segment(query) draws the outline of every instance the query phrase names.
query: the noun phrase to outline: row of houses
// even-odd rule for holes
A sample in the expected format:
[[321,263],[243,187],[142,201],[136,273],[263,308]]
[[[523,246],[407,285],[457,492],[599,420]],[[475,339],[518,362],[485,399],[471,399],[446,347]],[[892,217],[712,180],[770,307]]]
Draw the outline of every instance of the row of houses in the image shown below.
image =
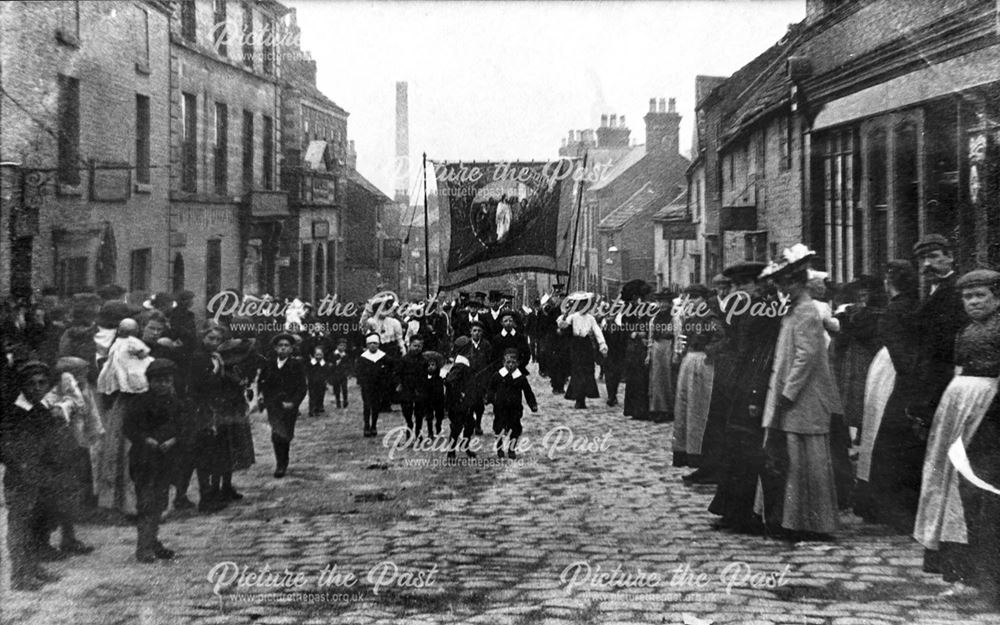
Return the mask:
[[158,291],[192,290],[198,310],[220,289],[318,300],[329,293],[348,301],[369,296],[371,288],[398,278],[398,207],[356,170],[356,153],[347,131],[348,113],[316,88],[316,63],[300,46],[295,13],[274,0],[111,0],[99,3],[70,0],[51,2],[9,2],[0,4],[0,170],[1,292],[23,295],[45,289],[64,295],[118,283],[136,300]]
[[1000,6],[993,0],[807,0],[805,20],[790,27],[784,37],[729,77],[697,76],[692,160],[682,158],[675,147],[678,116],[672,105],[652,100],[646,118],[646,146],[629,146],[624,121],[603,120],[597,136],[591,131],[571,132],[560,153],[567,156],[587,153],[593,162],[610,164],[599,181],[585,187],[571,287],[614,296],[623,282],[640,277],[664,289],[709,281],[727,265],[744,260],[766,261],[799,241],[818,251],[819,261],[837,282],[848,282],[862,275],[879,275],[891,258],[910,258],[913,244],[924,234],[941,233],[956,243],[959,267],[1000,266]]

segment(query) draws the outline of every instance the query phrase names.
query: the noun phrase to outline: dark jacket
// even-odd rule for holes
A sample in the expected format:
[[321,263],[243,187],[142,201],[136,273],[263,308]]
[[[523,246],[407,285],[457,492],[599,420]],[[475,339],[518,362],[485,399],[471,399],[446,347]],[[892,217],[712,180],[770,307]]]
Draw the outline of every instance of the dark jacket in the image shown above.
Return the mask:
[[392,382],[392,365],[388,356],[384,355],[376,362],[369,360],[363,354],[357,358],[355,365],[356,375],[358,383],[362,388],[377,391],[387,391]]
[[472,387],[474,376],[469,366],[461,362],[455,362],[445,378],[447,406],[450,414],[454,416],[472,411],[474,391]]
[[489,382],[486,394],[486,403],[493,404],[495,413],[509,414],[523,414],[522,396],[532,410],[537,410],[537,402],[526,376],[517,371],[512,373],[503,368],[494,373]]
[[415,400],[420,386],[426,373],[426,362],[421,353],[415,354],[406,353],[400,361],[398,367],[399,384],[403,387],[398,397],[401,402],[411,402]]
[[325,385],[331,379],[333,372],[333,364],[328,358],[313,364],[311,357],[305,363],[307,374],[307,378],[309,385]]
[[308,391],[304,364],[299,358],[289,357],[283,367],[278,368],[276,357],[271,357],[262,369],[258,383],[258,388],[262,399],[266,405],[273,405],[277,403],[289,402],[296,406],[302,402]]
[[53,438],[55,422],[50,410],[40,403],[33,406],[29,409],[15,403],[6,407],[0,418],[0,460],[6,467],[4,483],[7,489],[36,487],[46,469],[46,453],[48,449],[48,442]]
[[518,360],[522,373],[526,373],[526,368],[530,361],[531,353],[528,342],[527,335],[517,329],[511,334],[505,336],[502,329],[493,339],[492,360],[494,364],[502,363],[504,352],[508,349],[512,348],[518,350]]
[[145,476],[159,475],[171,469],[173,456],[176,446],[167,451],[152,448],[145,442],[148,437],[160,443],[173,439],[179,439],[180,433],[179,415],[182,411],[182,404],[175,394],[160,395],[149,392],[137,396],[130,406],[123,423],[123,434],[131,444],[129,455],[129,470],[134,480],[138,481]]

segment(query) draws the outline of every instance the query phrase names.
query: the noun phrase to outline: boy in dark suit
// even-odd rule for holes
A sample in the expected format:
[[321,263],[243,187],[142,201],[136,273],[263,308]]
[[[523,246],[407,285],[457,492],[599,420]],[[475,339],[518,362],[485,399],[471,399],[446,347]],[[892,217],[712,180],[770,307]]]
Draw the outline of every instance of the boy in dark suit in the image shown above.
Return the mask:
[[40,484],[47,476],[48,470],[44,461],[45,450],[55,433],[54,420],[49,407],[42,400],[50,387],[48,366],[39,361],[28,361],[21,365],[16,371],[20,386],[20,393],[12,404],[6,406],[0,418],[0,461],[5,465],[4,486],[9,517],[8,538],[12,584],[16,590],[38,590],[46,583],[58,580],[58,576],[48,573],[41,567],[37,544],[32,535],[32,518],[39,498]]
[[286,475],[290,454],[290,444],[293,438],[298,414],[298,408],[307,393],[307,385],[305,369],[301,360],[291,356],[295,340],[292,334],[280,333],[271,340],[276,354],[262,368],[258,384],[258,390],[267,413],[272,432],[272,440],[276,461],[275,478],[282,478]]
[[431,351],[422,353],[423,369],[419,385],[416,390],[415,401],[416,429],[418,436],[422,425],[422,420],[426,418],[428,434],[432,439],[440,433],[444,416],[445,402],[445,385],[440,373],[443,362],[443,358],[438,352]]
[[426,367],[422,354],[424,341],[420,334],[411,337],[407,352],[398,363],[398,375],[399,381],[396,389],[405,423],[412,436],[420,437],[421,422],[419,416],[415,429],[413,420],[414,409],[419,387],[423,380]]
[[363,406],[364,432],[364,437],[370,437],[377,436],[377,421],[383,392],[391,388],[390,383],[393,370],[386,353],[380,349],[380,339],[378,333],[372,332],[366,336],[366,349],[358,358],[356,364],[356,377],[361,390]]
[[326,359],[323,347],[317,344],[313,348],[313,354],[306,366],[307,372],[310,416],[316,417],[325,415],[324,404],[326,388],[332,376],[332,364]]
[[473,389],[473,394],[470,399],[475,420],[475,433],[479,435],[483,433],[481,428],[482,418],[485,410],[483,398],[482,382],[487,379],[492,362],[492,347],[489,341],[484,338],[485,329],[483,324],[477,321],[470,324],[470,341],[462,348],[456,352],[466,357],[473,375],[478,382]]
[[493,405],[494,418],[493,431],[497,435],[496,448],[498,457],[504,458],[503,438],[509,439],[508,454],[511,459],[516,459],[516,443],[522,432],[521,418],[523,414],[522,394],[532,412],[537,412],[537,402],[526,376],[521,373],[518,362],[519,352],[515,349],[509,349],[504,355],[503,367],[493,374],[488,386],[485,401]]
[[519,367],[523,375],[527,375],[527,366],[530,361],[531,353],[526,334],[517,329],[517,315],[513,310],[507,309],[500,314],[500,329],[493,339],[493,363],[501,363],[504,355],[508,349],[517,350]]
[[336,348],[330,355],[331,365],[331,375],[330,380],[332,387],[337,408],[348,408],[348,347],[346,339],[339,339]]
[[[469,446],[475,425],[472,415],[472,405],[475,379],[467,358],[460,354],[455,357],[454,362],[445,379],[448,416],[450,423],[450,442],[448,454],[448,458],[455,458],[457,449],[461,446],[469,457],[477,457]],[[454,343],[455,350],[462,351],[469,342],[469,337],[461,336]]]
[[159,559],[172,559],[175,553],[157,540],[160,518],[168,503],[169,488],[174,474],[174,452],[180,431],[178,419],[181,407],[173,388],[174,363],[166,359],[156,359],[147,367],[146,374],[150,389],[139,396],[125,417],[122,431],[131,444],[129,455],[129,470],[135,486],[137,502],[137,540],[136,557],[140,562],[149,563]]

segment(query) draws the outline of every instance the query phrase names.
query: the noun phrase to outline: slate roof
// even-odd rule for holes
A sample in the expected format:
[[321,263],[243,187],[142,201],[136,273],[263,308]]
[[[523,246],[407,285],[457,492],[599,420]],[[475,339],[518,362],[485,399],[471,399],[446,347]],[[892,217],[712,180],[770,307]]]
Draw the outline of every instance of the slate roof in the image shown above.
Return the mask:
[[620,229],[632,219],[654,204],[659,204],[667,200],[664,196],[657,192],[652,182],[646,182],[635,192],[620,205],[608,214],[597,226],[601,229]]
[[687,202],[687,191],[686,189],[663,206],[652,217],[653,221],[666,221],[683,220],[688,217]]
[[[641,160],[646,154],[645,145],[629,147],[628,151],[621,155],[608,171],[603,174],[600,180],[588,187],[588,191],[597,191],[605,188],[611,184],[617,178],[626,171]],[[601,162],[595,158],[594,163]]]
[[380,203],[391,203],[392,199],[387,196],[355,169],[348,168],[345,175],[349,183],[353,183],[376,198]]

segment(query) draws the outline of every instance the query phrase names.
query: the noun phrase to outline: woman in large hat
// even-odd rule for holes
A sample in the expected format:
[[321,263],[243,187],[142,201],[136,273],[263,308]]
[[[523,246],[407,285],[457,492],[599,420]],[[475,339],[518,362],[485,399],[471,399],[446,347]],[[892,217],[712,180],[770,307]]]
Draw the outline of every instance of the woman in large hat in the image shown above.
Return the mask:
[[952,596],[977,594],[974,558],[994,557],[998,554],[974,553],[975,542],[969,539],[987,531],[996,532],[997,519],[987,519],[988,527],[976,527],[977,517],[967,519],[959,492],[960,479],[956,468],[949,459],[949,450],[956,441],[969,444],[997,394],[998,378],[1000,374],[1000,273],[987,269],[978,269],[964,275],[955,283],[962,295],[965,311],[972,320],[961,332],[955,342],[956,374],[943,394],[936,410],[929,435],[924,463],[920,500],[913,536],[928,550],[925,554],[925,570],[941,573],[946,581],[955,583],[947,593]]
[[594,301],[594,294],[585,292],[577,292],[568,296],[570,313],[561,315],[557,322],[560,329],[571,336],[570,343],[571,370],[569,383],[565,397],[575,401],[575,408],[586,408],[586,398],[600,398],[594,375],[595,355],[594,342],[602,356],[607,353],[607,345],[598,323],[589,310]]
[[769,476],[772,488],[769,498],[765,492],[765,519],[778,524],[793,535],[805,536],[828,535],[838,528],[838,504],[830,437],[832,413],[843,414],[840,399],[833,376],[826,346],[823,321],[807,287],[809,261],[815,254],[802,244],[785,250],[783,263],[764,271],[787,297],[791,311],[782,319],[763,417],[766,453],[774,470]]
[[639,420],[649,419],[649,368],[646,360],[648,344],[648,330],[650,319],[645,309],[645,302],[652,290],[652,286],[641,280],[635,280],[625,284],[622,288],[621,298],[627,306],[621,315],[620,325],[627,339],[624,356],[623,375],[626,384],[623,405],[623,415]]

